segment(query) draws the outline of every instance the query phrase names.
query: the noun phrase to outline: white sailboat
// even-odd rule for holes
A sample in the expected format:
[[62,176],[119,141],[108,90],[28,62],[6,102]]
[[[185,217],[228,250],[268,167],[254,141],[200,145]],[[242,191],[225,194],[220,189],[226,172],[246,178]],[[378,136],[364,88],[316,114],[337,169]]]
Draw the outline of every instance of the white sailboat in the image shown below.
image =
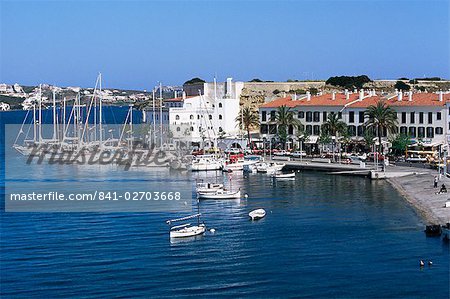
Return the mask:
[[232,191],[224,189],[221,189],[214,192],[200,193],[199,191],[198,195],[198,199],[212,199],[216,200],[235,199],[240,199],[241,197],[241,193],[240,189],[237,191]]
[[[185,217],[166,221],[167,224],[171,226],[169,234],[171,238],[179,238],[190,237],[199,235],[204,234],[206,230],[206,226],[204,223],[200,223],[200,218],[201,214],[200,213],[192,215]],[[186,223],[180,225],[172,226],[172,223],[176,222],[185,221],[193,218],[197,218],[197,224]]]

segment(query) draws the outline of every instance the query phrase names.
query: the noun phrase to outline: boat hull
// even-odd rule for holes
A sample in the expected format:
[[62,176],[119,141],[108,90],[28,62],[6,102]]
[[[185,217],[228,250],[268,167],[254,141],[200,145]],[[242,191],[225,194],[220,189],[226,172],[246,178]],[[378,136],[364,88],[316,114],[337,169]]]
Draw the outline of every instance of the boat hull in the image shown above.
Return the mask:
[[241,196],[241,192],[239,191],[235,192],[217,193],[198,193],[198,199],[211,199],[218,200],[235,199],[239,199]]
[[170,238],[182,238],[195,236],[199,235],[204,234],[206,230],[206,226],[204,224],[200,224],[200,225],[191,226],[182,228],[182,229],[170,231]]

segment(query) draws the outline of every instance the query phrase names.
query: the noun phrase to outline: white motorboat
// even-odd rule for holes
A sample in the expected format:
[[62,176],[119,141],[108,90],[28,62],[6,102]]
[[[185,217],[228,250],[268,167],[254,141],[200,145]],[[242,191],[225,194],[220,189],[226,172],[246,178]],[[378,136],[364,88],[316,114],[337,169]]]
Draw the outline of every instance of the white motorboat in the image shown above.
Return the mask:
[[293,172],[291,173],[276,173],[272,175],[273,178],[278,179],[295,179],[295,173]]
[[197,218],[197,224],[193,225],[190,223],[183,224],[175,226],[171,226],[170,231],[170,238],[179,238],[196,236],[205,233],[206,229],[206,225],[204,223],[200,223],[200,218],[201,214],[199,213],[197,214],[181,218],[170,220],[169,219],[166,223],[170,225],[175,222],[183,221],[188,220],[193,218]]
[[191,170],[194,171],[213,171],[222,169],[222,162],[213,155],[205,155],[201,156],[198,156],[192,161],[191,166]]
[[249,215],[252,221],[253,220],[257,220],[262,218],[265,217],[266,213],[266,211],[264,209],[260,208],[261,209],[257,209],[250,212]]
[[269,163],[262,163],[257,166],[257,172],[266,173],[272,173],[277,172],[282,170],[282,169],[285,165],[284,163],[280,163],[273,162]]
[[214,193],[224,188],[224,186],[223,184],[215,183],[209,183],[199,182],[201,183],[197,183],[196,189],[197,193]]
[[217,200],[232,199],[239,199],[241,196],[241,192],[240,190],[236,191],[229,191],[225,189],[221,189],[214,192],[202,193],[198,192],[198,199],[213,199]]

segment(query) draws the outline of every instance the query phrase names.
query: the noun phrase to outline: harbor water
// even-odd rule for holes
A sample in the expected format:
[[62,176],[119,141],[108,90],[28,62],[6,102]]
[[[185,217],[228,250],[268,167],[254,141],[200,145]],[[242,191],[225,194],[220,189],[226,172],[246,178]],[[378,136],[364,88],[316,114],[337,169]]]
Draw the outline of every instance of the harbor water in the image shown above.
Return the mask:
[[[166,171],[119,172],[112,173],[103,171],[92,174],[105,189],[128,183],[130,179],[148,181],[162,185],[173,178],[191,180],[199,179],[222,182],[249,195],[239,200],[201,200],[199,207],[208,229],[205,235],[192,239],[175,241],[169,239],[167,219],[182,217],[186,214],[165,212],[103,213],[26,213],[4,212],[4,185],[7,178],[3,170],[0,224],[0,297],[5,298],[43,297],[84,298],[113,297],[137,298],[219,296],[242,297],[389,298],[449,298],[449,245],[438,238],[427,238],[423,231],[425,223],[389,183],[357,177],[333,176],[317,172],[297,172],[295,180],[276,181],[264,174],[250,174],[213,172],[176,174]],[[22,122],[22,112],[0,113],[3,123]],[[248,213],[255,208],[265,208],[267,216],[259,221],[250,221]],[[69,175],[58,179],[70,186],[74,178]],[[432,266],[419,267],[419,260],[434,262]],[[2,171],[5,164],[2,154]]]

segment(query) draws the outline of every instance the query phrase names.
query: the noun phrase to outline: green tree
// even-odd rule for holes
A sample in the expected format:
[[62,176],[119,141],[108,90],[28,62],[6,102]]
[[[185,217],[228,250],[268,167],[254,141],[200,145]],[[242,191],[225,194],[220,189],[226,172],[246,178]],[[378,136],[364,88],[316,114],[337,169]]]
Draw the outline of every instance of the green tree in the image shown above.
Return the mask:
[[205,80],[204,80],[200,78],[197,77],[193,78],[185,82],[183,85],[188,85],[192,84],[205,83]]
[[245,129],[247,133],[248,143],[252,150],[252,147],[250,131],[250,130],[254,128],[258,128],[259,126],[259,115],[258,111],[255,110],[248,106],[246,106],[241,109],[238,116],[236,117],[235,121],[238,123],[240,127]]
[[288,107],[284,105],[279,107],[278,107],[275,118],[276,121],[278,126],[278,136],[280,140],[284,145],[284,149],[287,138],[287,130],[290,125],[295,126],[293,127],[301,128],[302,126],[301,122],[297,119],[294,116],[294,112]]
[[[334,140],[337,140],[340,134],[342,136],[346,134],[347,130],[347,126],[344,122],[340,120],[338,114],[334,113],[330,113],[327,118],[326,122],[322,124],[322,132],[323,132],[332,137],[334,137]],[[334,157],[334,147],[335,145],[333,141],[332,145],[333,153],[333,159]]]
[[397,81],[395,85],[394,84],[394,88],[395,88],[399,90],[406,91],[410,90],[411,86],[406,83],[402,81]]
[[367,148],[370,150],[371,146],[375,143],[374,140],[375,136],[372,129],[366,129],[364,135],[364,142]]
[[340,76],[330,77],[326,82],[327,85],[339,86],[343,88],[347,88],[349,89],[356,88],[361,89],[365,83],[371,82],[372,81],[368,76],[364,75],[359,75],[361,76]]
[[396,136],[389,141],[393,144],[392,145],[391,150],[394,155],[404,155],[408,145],[412,145],[410,136],[403,134],[394,135]]
[[374,105],[369,106],[365,112],[365,114],[368,118],[365,124],[366,128],[374,130],[377,134],[378,139],[379,143],[379,152],[381,153],[382,149],[381,142],[381,137],[383,130],[385,130],[390,133],[395,133],[397,129],[397,115],[395,111],[384,102],[380,100]]

